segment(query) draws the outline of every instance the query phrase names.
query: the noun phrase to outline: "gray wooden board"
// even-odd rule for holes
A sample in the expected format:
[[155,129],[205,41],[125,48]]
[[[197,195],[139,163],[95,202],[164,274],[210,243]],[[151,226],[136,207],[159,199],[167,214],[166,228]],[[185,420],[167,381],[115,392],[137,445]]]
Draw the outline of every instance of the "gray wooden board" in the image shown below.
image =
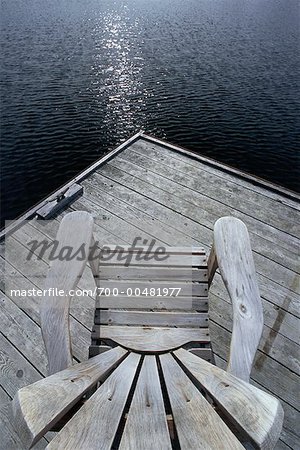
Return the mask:
[[[139,220],[144,217],[134,211],[122,211],[121,205],[117,205],[104,195],[95,202],[95,198],[91,194],[91,190],[85,189],[83,199],[74,203],[73,207],[84,211],[92,212],[99,225],[114,234],[117,234],[119,238],[118,241],[120,243],[120,239],[129,244],[131,244],[137,236],[150,241],[155,237],[157,244],[165,244],[172,241],[172,236],[169,230],[161,224],[161,229],[160,238],[151,234],[158,223],[157,219],[150,222],[148,216],[146,220]],[[186,238],[177,242],[182,245],[186,244],[188,245],[199,244],[196,240]],[[130,212],[135,213],[130,215],[130,221],[124,219],[122,214],[124,213],[126,218]],[[135,217],[136,213],[139,217]]]
[[[126,179],[126,186],[120,183],[119,175],[115,175],[114,179],[117,180],[113,185],[106,182],[106,191],[100,190],[99,186],[101,177],[97,172],[90,179],[85,181],[86,193],[91,187],[93,181],[92,187],[93,195],[95,201],[102,202],[102,197],[110,194],[106,193],[114,189],[114,195],[118,195],[124,201],[119,206],[118,211],[119,215],[128,210],[124,208],[124,203],[129,204],[137,210],[147,210],[147,214],[151,214],[155,217],[159,217],[162,222],[167,223],[172,223],[177,230],[181,230],[192,237],[199,236],[204,247],[211,246],[212,234],[207,228],[201,225],[201,220],[199,217],[198,222],[191,220],[187,214],[191,215],[195,209],[194,207],[190,208],[186,215],[182,215],[166,206],[159,203],[159,199],[158,194],[153,194],[151,199],[144,195],[151,195],[149,189],[147,189],[148,193],[141,193],[132,190],[141,190],[141,184],[132,180],[130,185]],[[299,276],[292,271],[259,253],[255,253],[254,257],[257,271],[260,273],[295,292],[299,292],[300,288],[299,283]],[[104,166],[103,172],[108,169]]]
[[[13,236],[9,238],[9,251],[6,252],[6,262],[9,262],[11,265],[22,273],[40,289],[44,289],[46,275],[48,270],[48,258],[50,250],[45,252],[41,260],[37,258],[38,250],[30,261],[26,260],[28,253],[28,247],[26,247],[26,242],[23,237],[25,232],[30,234],[33,228],[28,224],[18,230]],[[71,303],[71,315],[72,313],[72,305],[76,305],[81,308],[81,320],[89,329],[91,325],[90,317],[95,305],[94,300],[88,295],[79,295],[74,297]],[[86,268],[82,277],[79,282],[78,287],[80,290],[84,289],[94,289],[95,285],[92,274],[89,268]],[[31,235],[38,239],[43,239],[44,236],[35,229],[35,231]],[[7,278],[8,286],[11,282],[14,283],[12,277]],[[41,296],[38,301],[41,302]]]
[[155,281],[160,280],[176,280],[177,282],[184,281],[192,281],[207,282],[207,269],[195,269],[179,267],[180,268],[144,267],[134,267],[106,266],[100,265],[100,271],[99,275],[100,279],[121,280],[133,280],[146,279]]
[[[225,165],[214,160],[187,150],[182,148],[142,133],[140,137],[135,141],[139,143],[145,141],[151,144],[157,144],[161,151],[166,150],[170,156],[170,157],[184,160],[190,164],[209,172],[219,177],[232,182],[245,188],[293,208],[299,211],[300,209],[299,205],[300,195],[295,192],[256,177],[250,175],[230,166]],[[273,189],[273,187],[277,188],[275,193]]]
[[[101,174],[95,173],[88,182],[95,180],[97,190],[105,187],[106,191],[113,194],[137,207],[144,207],[143,204],[148,197],[149,204],[153,207],[156,212],[157,217],[168,214],[166,208],[169,209],[168,213],[171,217],[176,212],[187,218],[186,224],[191,226],[184,230],[186,234],[191,227],[191,236],[193,236],[193,227],[195,227],[195,222],[211,228],[214,222],[220,215],[212,217],[205,217],[205,212],[203,208],[195,208],[195,206],[184,199],[174,197],[174,195],[167,194],[156,186],[152,186],[118,169],[109,166],[103,168],[101,173],[114,181],[114,185],[99,178]],[[299,240],[289,236],[289,243],[292,244],[292,250],[280,247],[278,239],[273,238],[276,244],[253,233],[253,248],[258,254],[257,258],[262,254],[282,265],[283,264],[287,265],[297,271],[299,271],[299,262],[295,250],[299,244]],[[125,195],[129,188],[137,191],[129,197]],[[197,232],[202,239],[205,234],[202,226]],[[177,223],[183,218],[177,217]],[[263,236],[268,236],[267,231]],[[268,264],[272,266],[272,260]],[[153,201],[160,204],[153,204]],[[193,219],[193,224],[189,219]],[[282,233],[285,237],[288,235]],[[164,211],[161,206],[165,207]]]
[[[154,202],[150,202],[144,195],[139,198],[144,202],[137,207],[128,203],[134,201],[137,194],[132,190],[127,189],[126,195],[128,200],[127,203],[109,194],[106,187],[101,191],[98,180],[92,184],[93,179],[84,181],[84,186],[85,190],[84,197],[101,207],[106,206],[111,213],[113,213],[138,229],[140,233],[135,232],[133,239],[137,237],[143,237],[145,232],[157,241],[155,242],[173,243],[173,245],[196,245],[200,242],[194,239],[198,234],[195,228],[193,233],[189,232],[188,228],[189,220],[184,221],[184,218],[177,214],[170,219],[170,212],[166,209],[167,216],[164,221],[162,214],[157,214],[157,206]],[[153,215],[153,207],[155,204],[155,212]],[[111,183],[107,183],[110,187]]]
[[[100,278],[99,284],[99,288],[104,290],[100,291],[102,296],[109,295],[113,295],[117,297],[120,294],[129,296],[133,295],[140,296],[144,295],[146,296],[150,296],[150,289],[154,289],[154,292],[157,297],[162,297],[167,296],[171,297],[184,296],[188,296],[207,297],[208,291],[207,283],[199,283],[177,282],[176,280],[170,281],[155,281],[133,280],[119,281],[101,280]],[[112,292],[115,288],[115,293]]]
[[[14,426],[14,419],[11,404],[11,402],[1,405],[0,410],[0,450],[24,450],[24,445],[21,440]],[[33,450],[41,450],[46,448],[48,441],[43,437],[37,444],[32,447]]]
[[100,311],[100,316],[98,320],[95,320],[95,324],[126,325],[158,326],[173,327],[208,327],[208,313],[188,312],[167,312],[127,311],[105,310]]
[[0,388],[0,405],[2,405],[10,401],[11,401],[11,397],[8,394],[1,385]]
[[205,249],[201,247],[189,246],[183,247],[179,246],[169,247],[171,246],[166,246],[162,248],[161,246],[152,246],[148,247],[143,244],[142,240],[138,240],[136,246],[128,245],[122,245],[121,248],[119,244],[111,245],[106,245],[102,247],[103,254],[105,255],[122,253],[122,255],[126,253],[130,253],[137,254],[140,256],[151,256],[157,253],[162,253],[168,255],[205,255]]
[[[229,181],[225,182],[224,180],[214,176],[214,184],[211,183],[211,177],[206,182],[207,171],[204,171],[202,167],[197,167],[190,164],[188,158],[174,158],[174,152],[165,149],[161,152],[161,148],[155,148],[155,144],[150,146],[141,141],[134,144],[122,154],[137,150],[148,157],[151,161],[155,160],[170,167],[176,168],[177,172],[182,172],[192,177],[201,178],[203,191],[210,192],[214,190],[217,191],[219,186],[222,190],[222,196],[226,201],[226,192],[233,191],[235,195],[234,199],[230,197],[230,204],[234,204],[234,201],[239,199],[244,200],[240,203],[235,203],[240,207],[242,207],[241,203],[245,205],[246,210],[249,211],[252,203],[251,213],[255,217],[261,213],[263,218],[266,219],[266,210],[270,211],[272,215],[265,221],[269,223],[273,221],[275,226],[288,232],[293,229],[291,224],[291,228],[284,229],[284,221],[280,221],[280,217],[286,217],[297,225],[295,210],[269,198],[246,189],[235,184],[231,184]],[[254,207],[258,205],[258,209]]]
[[172,448],[169,435],[164,404],[157,367],[156,365],[155,356],[146,356],[141,369],[130,408],[120,444],[120,449],[136,449],[159,450],[167,450]]
[[132,353],[118,367],[98,389],[96,392],[73,417],[46,448],[56,450],[60,449],[65,450],[78,448],[87,449],[110,449],[112,445],[119,423],[140,358],[140,356]]
[[0,332],[0,354],[1,358],[0,373],[0,383],[4,390],[12,397],[14,396],[18,389],[39,380],[42,376],[6,338]]
[[109,352],[95,357],[83,363],[75,365],[26,387],[20,389],[13,399],[13,405],[15,427],[22,438],[25,447],[28,448],[35,443],[79,400],[87,390],[94,386],[97,382],[107,375],[126,355],[126,350],[117,347]]
[[[293,315],[292,322],[290,324],[291,328],[288,332],[287,337],[292,338],[290,333],[295,333],[294,326],[298,327],[299,311],[299,295],[282,287],[279,290],[277,285],[269,280],[267,284],[264,277],[258,275],[259,286],[263,302],[264,311],[265,315],[264,319],[266,324],[275,330],[281,332],[282,327],[285,323],[284,319],[288,314]],[[216,274],[209,292],[209,296],[214,296],[229,301],[228,293],[219,275]],[[272,320],[269,324],[267,318],[270,314]],[[214,309],[215,301],[212,301],[210,306]],[[286,330],[283,334],[287,332]]]
[[[207,260],[205,255],[188,255],[184,254],[180,255],[174,255],[170,254],[159,258],[144,259],[138,259],[133,256],[129,255],[130,259],[130,265],[135,266],[144,266],[146,267],[151,266],[158,267],[162,266],[173,267],[199,267],[206,267]],[[109,256],[108,260],[105,255],[100,255],[100,264],[107,266],[113,265],[128,266],[128,262],[126,262],[127,257],[126,253],[125,255],[114,254]]]
[[148,352],[157,353],[166,351],[177,348],[187,343],[193,342],[202,343],[209,343],[210,341],[208,328],[179,328],[157,327],[152,327],[148,326],[144,327],[138,326],[120,326],[94,325],[92,333],[92,337],[95,339],[99,339],[104,340],[109,339],[126,348],[132,350],[139,352]]
[[[80,258],[73,258],[71,262],[68,258],[57,258],[50,262],[50,267],[47,273],[44,286],[46,291],[42,297],[40,310],[41,320],[41,327],[48,358],[48,374],[52,374],[66,368],[72,364],[72,354],[69,315],[70,303],[72,296],[70,292],[76,288],[78,281],[81,277],[89,257],[89,250],[93,240],[93,218],[89,213],[78,211],[69,214],[64,217],[57,233],[58,254],[65,249],[69,249],[73,252],[83,248],[82,254]],[[62,291],[64,295],[53,295],[49,293],[52,288],[53,292],[57,289]],[[94,271],[98,271],[95,267]]]
[[227,448],[234,449],[243,449],[243,447],[233,434],[220,418],[213,408],[202,395],[170,354],[160,355],[163,374],[171,405],[172,412],[180,445],[184,449],[192,448],[205,449]]
[[[49,252],[46,252],[42,259],[38,258],[36,254],[29,260],[27,260],[28,252],[28,248],[23,238],[24,232],[30,228],[29,224],[26,224],[25,226],[18,230],[14,236],[8,238],[9,251],[6,251],[5,254],[1,251],[1,255],[4,255],[6,265],[8,263],[28,279],[41,289],[44,287],[45,279],[48,269],[48,259],[47,257]],[[13,275],[6,279],[11,282]],[[93,280],[92,273],[89,278]],[[19,274],[15,274],[18,278]],[[92,287],[90,283],[88,287]],[[93,302],[91,298],[89,302]],[[38,236],[39,240],[42,237]],[[31,229],[28,231],[31,232]]]
[[40,327],[33,321],[10,299],[2,293],[0,291],[0,321],[6,336],[9,340],[18,350],[21,353],[46,377],[47,372],[47,359],[41,333]]
[[133,309],[137,310],[140,309],[147,309],[174,310],[194,310],[204,312],[208,310],[208,297],[150,297],[152,296],[136,297],[120,296],[116,297],[102,296],[97,299],[96,305],[98,308]]
[[[90,331],[80,323],[71,315],[70,318],[71,333],[73,341],[74,356],[80,361],[86,359],[88,354],[87,349],[90,342]],[[24,310],[35,322],[40,323],[39,311],[40,307],[40,301],[41,297],[34,295],[26,297],[12,294],[10,289],[7,285],[5,292],[10,299],[20,308]],[[13,289],[22,289],[31,291],[36,288],[41,289],[43,288],[43,283],[35,284],[27,278],[15,267],[11,265],[6,260],[6,267],[5,278],[8,285]],[[93,308],[90,315],[90,326],[92,325],[93,319]],[[18,266],[18,259],[12,262]],[[6,333],[5,328],[2,332]],[[22,272],[22,264],[20,269]],[[42,280],[38,278],[37,280]]]
[[100,172],[104,174],[112,168],[118,169],[122,171],[121,175],[123,180],[128,179],[128,174],[136,177],[142,185],[148,184],[152,190],[153,185],[165,191],[167,195],[172,195],[171,200],[171,205],[176,201],[184,200],[183,205],[190,203],[201,208],[201,216],[202,222],[205,226],[206,221],[213,221],[220,216],[233,215],[243,220],[258,239],[262,246],[266,240],[276,240],[279,246],[296,254],[295,244],[298,238],[288,235],[267,223],[252,216],[248,209],[243,212],[239,211],[239,207],[234,207],[230,202],[232,198],[232,194],[230,194],[227,204],[223,204],[223,192],[216,194],[214,190],[211,197],[210,191],[202,189],[201,182],[198,178],[194,178],[178,176],[178,171],[167,167],[149,159],[141,155],[137,155],[132,152],[121,156],[112,162]]
[[263,310],[257,282],[256,272],[253,259],[249,235],[245,224],[239,219],[231,217],[225,217],[218,219],[214,226],[214,252],[216,261],[232,302],[233,318],[232,334],[228,366],[227,371],[247,382],[249,381],[253,361],[261,337],[263,326]]

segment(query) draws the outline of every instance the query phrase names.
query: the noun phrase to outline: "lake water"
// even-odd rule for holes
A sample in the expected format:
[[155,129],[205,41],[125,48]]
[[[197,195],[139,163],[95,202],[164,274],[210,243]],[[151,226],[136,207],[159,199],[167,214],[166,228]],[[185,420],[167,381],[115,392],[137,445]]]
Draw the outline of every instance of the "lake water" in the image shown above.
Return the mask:
[[105,152],[141,129],[152,134],[298,191],[299,164],[299,4],[297,0],[111,0],[1,0],[1,71],[2,93],[1,118],[2,220],[16,217],[98,158]]

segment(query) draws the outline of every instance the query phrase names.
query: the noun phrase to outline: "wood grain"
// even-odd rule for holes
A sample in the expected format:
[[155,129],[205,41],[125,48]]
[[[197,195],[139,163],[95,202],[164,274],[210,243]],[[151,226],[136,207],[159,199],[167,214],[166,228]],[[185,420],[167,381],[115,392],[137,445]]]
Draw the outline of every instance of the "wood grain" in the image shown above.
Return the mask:
[[273,449],[280,436],[283,420],[283,409],[278,400],[274,397],[264,392],[217,367],[195,356],[183,349],[179,349],[173,353],[200,384],[202,388],[211,395],[218,406],[221,407],[223,414],[229,418],[232,423],[242,429],[256,446],[263,449]]
[[[199,391],[190,380],[175,360],[170,354],[164,354],[159,357],[162,366],[164,379],[166,384],[179,441],[182,449],[201,449],[210,450],[227,448],[233,450],[240,450],[244,448]],[[189,355],[191,356],[197,359],[197,356]]]
[[92,238],[93,224],[92,216],[84,212],[74,212],[65,216],[61,223],[56,239],[59,243],[57,251],[58,253],[64,248],[71,248],[73,252],[83,244],[85,249],[85,255],[81,258],[73,258],[70,262],[66,259],[55,259],[52,263],[45,282],[45,289],[60,289],[65,292],[65,296],[57,296],[47,295],[43,297],[41,307],[41,326],[49,363],[48,373],[52,374],[64,369],[72,364],[72,359],[71,342],[69,324],[69,316],[70,298],[69,291],[75,288],[87,262]]
[[100,310],[100,316],[98,320],[95,320],[95,324],[124,325],[151,326],[178,327],[203,327],[208,328],[208,313],[188,312],[160,312],[132,311]]
[[120,326],[107,326],[103,325],[99,326],[94,325],[92,336],[93,338],[110,339],[122,346],[131,350],[143,352],[163,352],[177,348],[189,342],[206,343],[210,342],[209,333],[208,328],[188,328],[186,329],[182,328],[148,327],[138,327],[132,326],[128,327]]
[[135,266],[174,267],[206,267],[206,258],[205,254],[195,255],[197,254],[179,254],[181,255],[175,254],[160,255],[159,259],[152,258],[148,260],[144,259],[138,259],[135,254],[130,252],[126,255],[122,255],[122,259],[120,259],[120,255],[116,254],[112,254],[108,260],[106,255],[100,255],[100,265],[115,265],[123,267],[128,265],[125,258],[126,258],[128,254],[132,257],[130,264],[130,266]]
[[218,220],[214,227],[214,246],[216,257],[221,275],[226,286],[232,302],[233,316],[232,338],[231,340],[229,360],[227,371],[246,381],[249,381],[252,366],[256,351],[261,337],[263,326],[263,316],[262,305],[257,282],[255,269],[248,232],[246,226],[238,219],[231,217],[225,217]]
[[146,356],[143,363],[136,387],[119,448],[125,450],[135,450],[139,449],[156,450],[167,450],[172,448],[169,435],[164,404],[161,389],[155,357],[153,356]]
[[208,309],[208,297],[149,297],[151,296],[137,297],[119,296],[117,297],[102,296],[97,302],[97,307],[106,308],[113,308],[117,309],[121,308],[130,309],[143,309],[178,310],[194,310],[206,312]]
[[[47,447],[48,450],[68,450],[81,449],[98,450],[103,449],[107,450],[111,448],[124,408],[139,362],[140,356],[132,353],[121,364],[108,378],[100,387],[96,392],[73,417],[51,442]],[[105,352],[102,356],[103,357],[110,352]]]
[[[137,295],[143,295],[143,291],[148,290],[146,297],[150,297],[149,292],[151,288],[155,290],[156,297],[164,298],[163,289],[167,289],[168,296],[175,297],[178,295],[183,296],[192,296],[207,297],[208,291],[207,283],[178,282],[175,278],[171,281],[144,281],[140,280],[136,281],[108,281],[100,279],[99,286],[105,290],[108,289],[109,295],[113,295],[113,289],[117,289],[120,295],[134,296],[136,289],[138,293]],[[102,292],[102,296],[106,295],[104,290]],[[175,291],[171,291],[174,287]],[[100,266],[101,268],[101,261]]]
[[135,267],[109,266],[102,265],[100,269],[100,279],[103,280],[146,280],[159,281],[177,280],[177,282],[186,281],[190,281],[207,282],[207,269],[204,268],[200,269],[181,267],[178,268],[174,267],[141,267],[133,266]]
[[28,448],[40,439],[84,394],[88,390],[92,387],[114,367],[120,360],[126,356],[125,350],[118,347],[109,351],[90,359],[86,362],[78,364],[39,381],[33,384],[19,390],[13,400],[13,410],[15,426],[25,447]]

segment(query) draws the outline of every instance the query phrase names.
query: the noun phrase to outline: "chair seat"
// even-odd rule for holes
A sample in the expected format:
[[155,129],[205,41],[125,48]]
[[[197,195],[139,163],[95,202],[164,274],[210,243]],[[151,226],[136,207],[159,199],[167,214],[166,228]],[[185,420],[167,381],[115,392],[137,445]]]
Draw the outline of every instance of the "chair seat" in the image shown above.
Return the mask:
[[283,413],[279,402],[272,396],[229,374],[183,349],[159,355],[143,355],[126,351],[118,347],[83,363],[51,376],[19,391],[14,403],[14,410],[18,423],[26,423],[28,428],[24,434],[30,432],[34,442],[43,435],[80,397],[99,377],[107,376],[100,386],[58,433],[46,448],[55,450],[64,449],[146,449],[196,448],[211,449],[221,448],[239,449],[244,448],[241,441],[247,441],[260,448],[272,448],[279,436]]

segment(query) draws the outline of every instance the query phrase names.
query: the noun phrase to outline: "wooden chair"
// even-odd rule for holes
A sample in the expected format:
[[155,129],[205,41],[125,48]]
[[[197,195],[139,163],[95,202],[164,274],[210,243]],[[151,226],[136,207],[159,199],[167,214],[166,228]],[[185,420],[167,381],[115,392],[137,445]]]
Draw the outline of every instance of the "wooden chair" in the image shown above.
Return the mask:
[[[93,237],[93,219],[87,212],[74,212],[63,219],[57,235],[58,251],[70,253],[71,249],[78,249],[77,257],[70,261],[58,259],[52,264],[47,277],[45,289],[56,288],[69,292],[75,288],[87,263],[89,263],[98,287],[90,359],[83,363],[72,365],[71,339],[69,329],[69,307],[71,295],[63,297],[48,296],[43,299],[41,314],[42,331],[49,362],[49,377],[19,390],[13,401],[14,422],[25,448],[29,448],[56,425],[59,432],[46,448],[53,449],[106,449],[110,448],[133,449],[224,449],[257,448],[270,449],[275,446],[282,428],[283,410],[277,399],[249,384],[250,372],[261,335],[263,324],[262,309],[248,233],[244,224],[238,219],[227,217],[217,220],[214,229],[214,244],[208,259],[203,248],[168,248],[164,250],[130,247],[107,246],[95,259],[95,243]],[[208,319],[208,288],[218,267],[232,301],[233,311],[233,325],[229,359],[226,372],[212,365]]]

